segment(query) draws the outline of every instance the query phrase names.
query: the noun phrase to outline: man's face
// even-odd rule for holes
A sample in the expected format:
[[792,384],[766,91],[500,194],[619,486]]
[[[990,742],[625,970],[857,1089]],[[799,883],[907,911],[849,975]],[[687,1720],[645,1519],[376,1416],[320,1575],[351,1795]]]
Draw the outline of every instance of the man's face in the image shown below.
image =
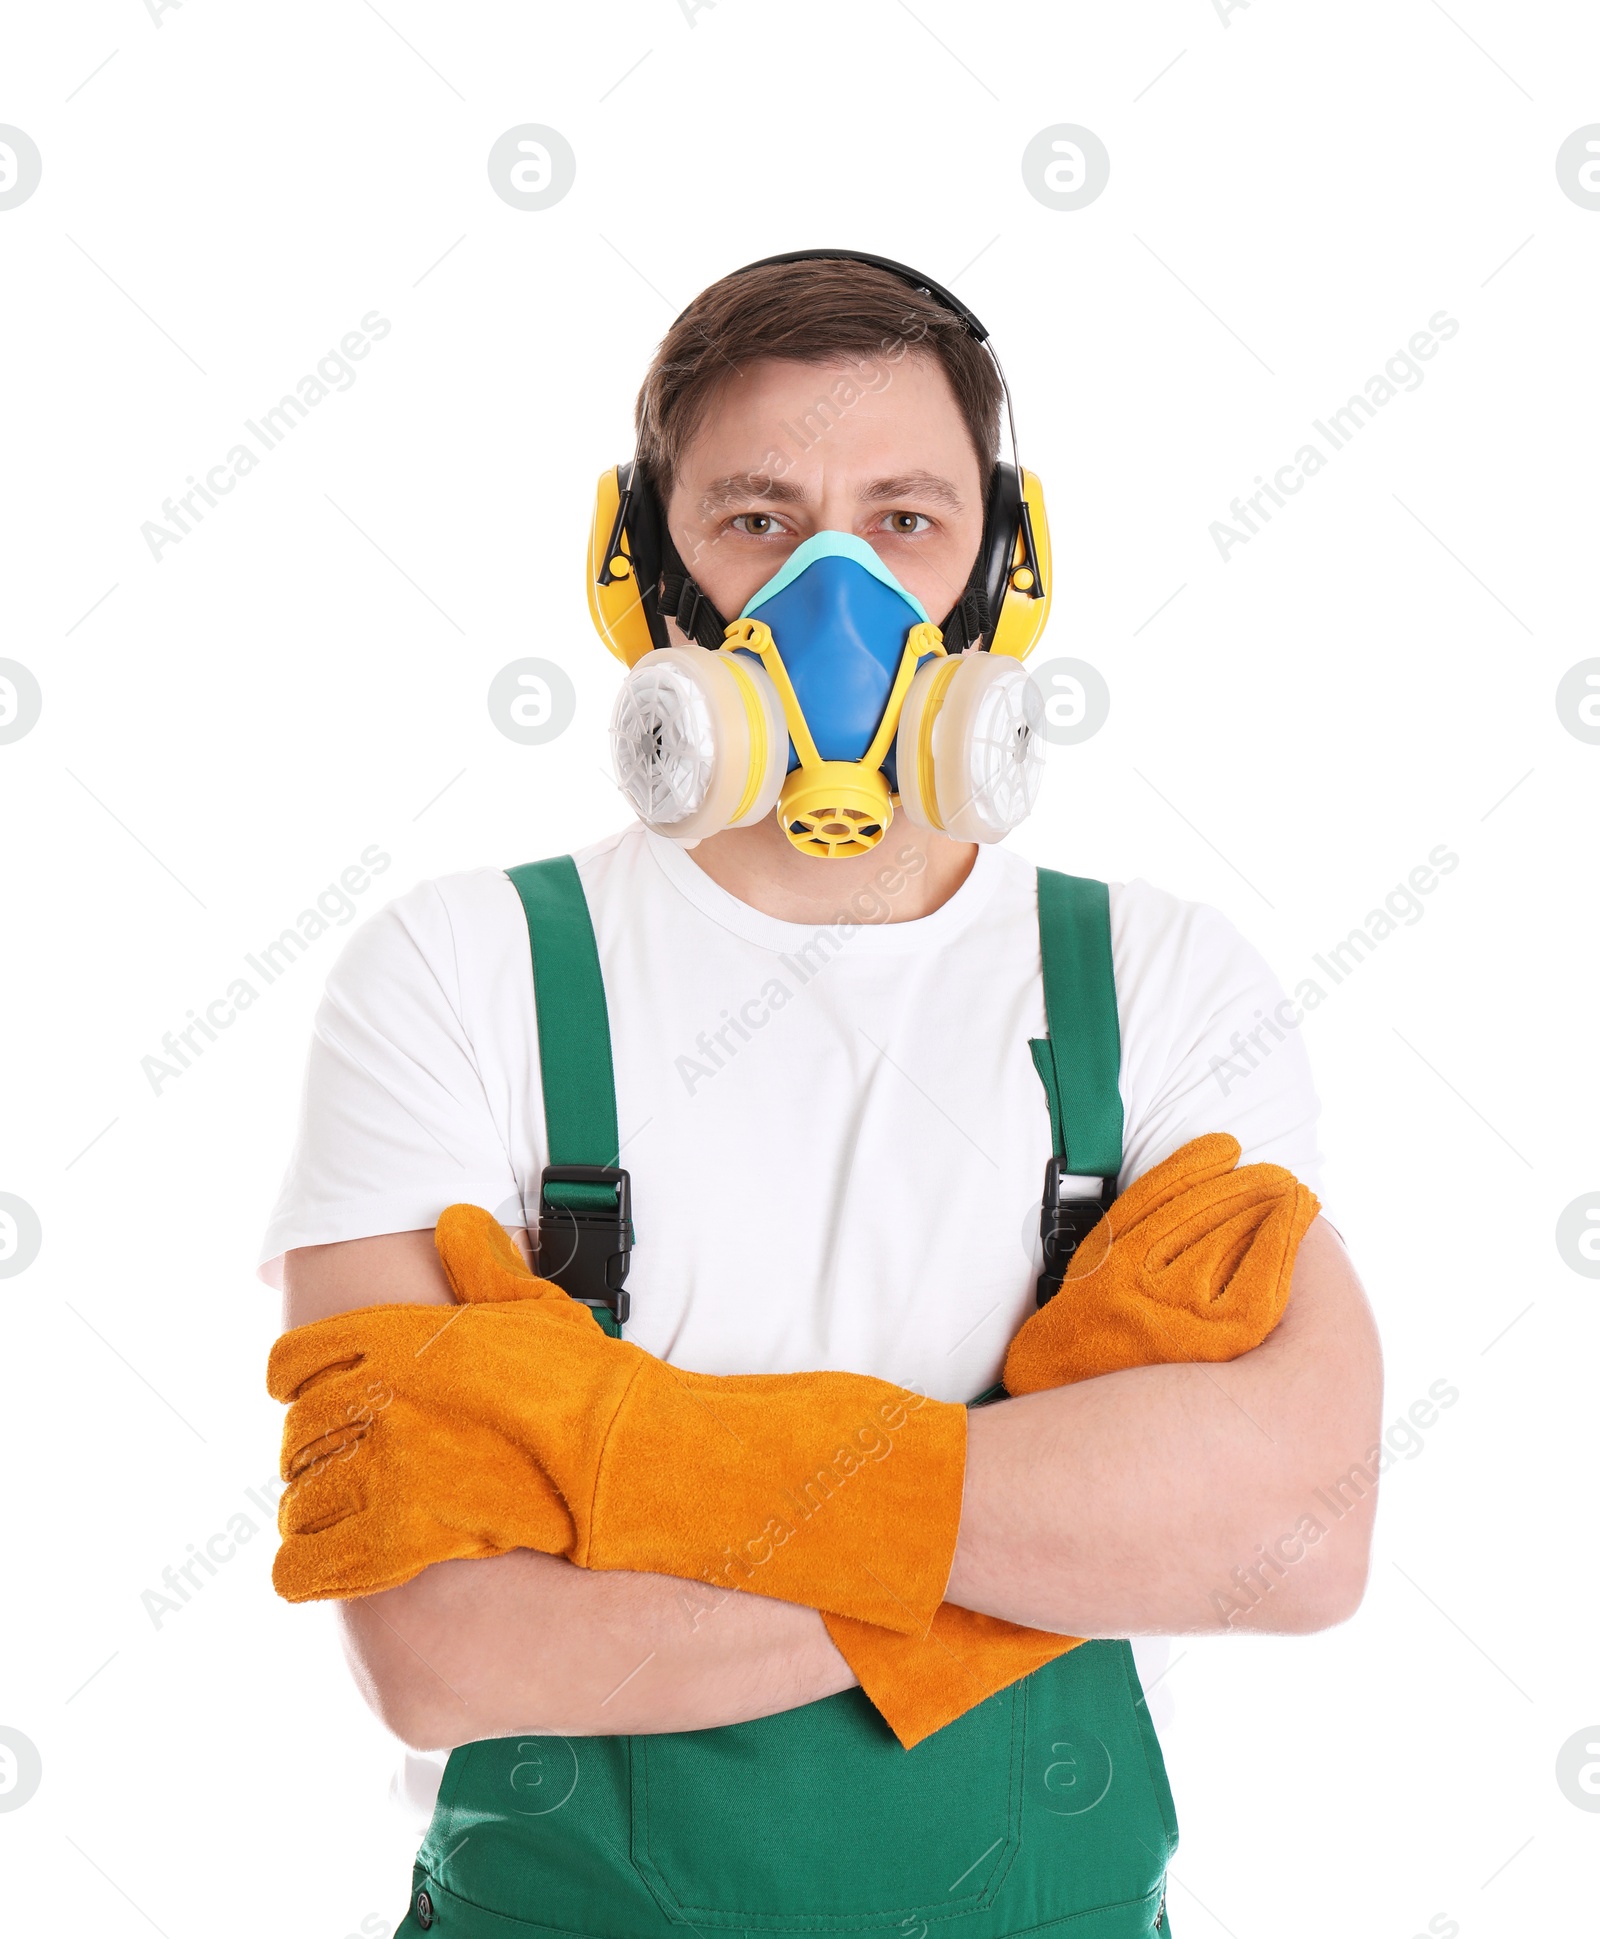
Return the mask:
[[937,623],[957,603],[976,558],[984,519],[978,460],[942,365],[928,353],[911,353],[899,358],[815,364],[767,358],[728,375],[679,466],[666,510],[671,533],[688,570],[721,613],[731,619],[804,540],[821,530],[850,532],[864,540]]

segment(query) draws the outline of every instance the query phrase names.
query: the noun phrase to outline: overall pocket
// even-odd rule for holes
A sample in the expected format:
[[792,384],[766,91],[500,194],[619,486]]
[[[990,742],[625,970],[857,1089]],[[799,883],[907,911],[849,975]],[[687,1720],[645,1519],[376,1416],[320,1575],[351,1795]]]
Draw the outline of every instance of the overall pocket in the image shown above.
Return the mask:
[[[519,1931],[554,1930],[602,1939],[684,1939],[675,1934],[628,1858],[631,1740],[627,1738],[539,1736],[483,1740],[455,1749],[448,1763],[432,1822],[416,1859],[406,1934],[436,1928],[448,1939],[503,1939]],[[427,1894],[426,1920],[417,1916],[417,1893]]]
[[966,1915],[992,1905],[1018,1853],[1021,1835],[1024,1703],[1018,1688],[995,1696],[908,1753],[901,1748],[860,1690],[853,1690],[758,1722],[715,1730],[633,1740],[632,1860],[670,1919],[707,1929],[841,1932]]
[[1003,1896],[1004,1932],[1093,1914],[1127,1915],[1136,1931],[1155,1930],[1168,1864],[1178,1845],[1178,1829],[1163,1760],[1127,1641],[1089,1641],[1028,1677],[1023,1819],[1023,1859],[1014,1867]]

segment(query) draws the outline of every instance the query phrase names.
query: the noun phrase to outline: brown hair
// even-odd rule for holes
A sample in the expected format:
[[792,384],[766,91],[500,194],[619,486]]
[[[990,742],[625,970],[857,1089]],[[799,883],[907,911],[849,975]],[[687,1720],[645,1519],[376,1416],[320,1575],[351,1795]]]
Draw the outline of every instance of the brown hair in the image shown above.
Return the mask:
[[724,277],[701,292],[660,342],[640,390],[635,411],[637,457],[665,500],[683,453],[699,429],[720,385],[750,362],[766,357],[821,364],[840,357],[897,363],[911,350],[933,354],[942,365],[971,438],[985,487],[998,456],[1001,386],[994,362],[953,311],[884,270],[854,261],[822,259],[766,266]]

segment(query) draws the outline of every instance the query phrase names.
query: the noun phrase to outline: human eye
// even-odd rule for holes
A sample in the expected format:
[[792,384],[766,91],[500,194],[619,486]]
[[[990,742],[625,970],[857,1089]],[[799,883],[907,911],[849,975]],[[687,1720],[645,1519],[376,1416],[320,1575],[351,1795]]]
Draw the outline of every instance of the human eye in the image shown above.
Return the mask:
[[786,529],[775,514],[764,512],[752,512],[735,516],[731,521],[732,529],[744,535],[760,538],[782,535]]
[[916,536],[931,529],[933,521],[925,515],[908,511],[894,511],[884,515],[879,528],[895,536]]

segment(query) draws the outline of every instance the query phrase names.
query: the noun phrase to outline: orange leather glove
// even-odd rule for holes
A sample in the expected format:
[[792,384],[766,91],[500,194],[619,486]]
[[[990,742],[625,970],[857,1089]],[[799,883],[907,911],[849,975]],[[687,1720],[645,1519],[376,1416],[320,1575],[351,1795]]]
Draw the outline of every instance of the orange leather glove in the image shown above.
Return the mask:
[[[1008,1352],[1002,1379],[1010,1395],[1029,1393],[1136,1366],[1232,1359],[1261,1343],[1277,1324],[1287,1303],[1297,1246],[1320,1208],[1314,1195],[1282,1167],[1258,1163],[1236,1170],[1241,1146],[1227,1133],[1195,1138],[1135,1181],[1082,1241],[1059,1292],[1021,1327]],[[833,1613],[824,1614],[827,1628],[870,1698],[907,1749],[965,1711],[1086,1640],[1027,1628],[944,1603],[925,1638],[907,1637]]]
[[287,1403],[275,1586],[289,1601],[365,1595],[406,1582],[434,1561],[534,1548],[589,1568],[661,1572],[801,1603],[913,1636],[925,1633],[940,1602],[954,1553],[964,1476],[966,1412],[867,1376],[841,1373],[712,1377],[685,1372],[601,1331],[585,1306],[531,1273],[500,1224],[478,1206],[450,1206],[436,1228],[436,1246],[459,1305],[379,1305],[315,1322],[282,1335],[269,1355],[268,1390]]

